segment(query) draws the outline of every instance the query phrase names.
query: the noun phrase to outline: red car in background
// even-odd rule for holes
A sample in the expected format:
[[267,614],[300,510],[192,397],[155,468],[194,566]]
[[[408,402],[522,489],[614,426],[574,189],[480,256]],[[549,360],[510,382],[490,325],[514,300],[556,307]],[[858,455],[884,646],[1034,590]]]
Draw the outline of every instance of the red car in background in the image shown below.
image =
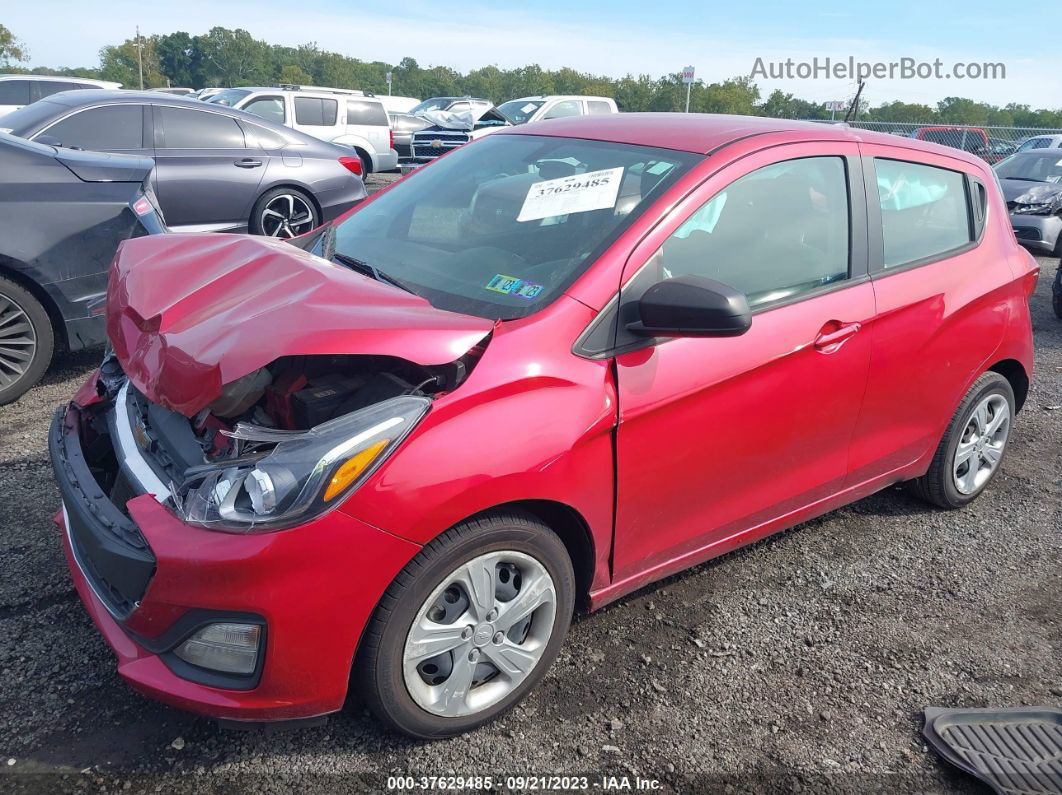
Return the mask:
[[179,707],[238,722],[305,719],[340,710],[352,679],[381,720],[410,735],[441,738],[481,725],[521,700],[554,662],[576,607],[595,609],[650,582],[903,481],[934,505],[956,509],[980,495],[999,471],[1015,417],[1028,393],[1033,357],[1028,301],[1039,273],[1034,259],[1016,243],[996,181],[985,161],[958,150],[848,128],[771,119],[677,114],[641,114],[562,119],[499,132],[451,153],[380,192],[343,218],[291,243],[243,236],[183,235],[128,241],[115,258],[107,307],[112,353],[53,423],[49,446],[62,497],[63,542],[78,593],[118,658],[119,673],[139,691]]

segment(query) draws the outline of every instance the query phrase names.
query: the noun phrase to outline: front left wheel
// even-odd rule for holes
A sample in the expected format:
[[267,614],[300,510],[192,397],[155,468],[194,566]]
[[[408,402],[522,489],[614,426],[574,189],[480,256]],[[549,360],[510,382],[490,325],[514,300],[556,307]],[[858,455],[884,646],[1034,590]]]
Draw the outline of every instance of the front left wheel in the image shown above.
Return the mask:
[[550,529],[530,515],[516,512],[494,512],[459,524],[430,543],[405,567],[385,593],[363,638],[355,672],[362,695],[378,718],[400,732],[426,739],[450,737],[487,723],[515,705],[540,681],[555,659],[568,630],[574,606],[575,588],[573,569],[564,544]]

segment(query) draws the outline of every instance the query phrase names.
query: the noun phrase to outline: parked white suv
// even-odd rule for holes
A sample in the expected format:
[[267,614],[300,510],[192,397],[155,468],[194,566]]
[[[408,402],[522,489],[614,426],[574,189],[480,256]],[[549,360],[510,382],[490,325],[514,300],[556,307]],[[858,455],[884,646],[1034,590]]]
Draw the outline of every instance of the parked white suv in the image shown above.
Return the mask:
[[617,106],[612,98],[604,97],[571,95],[551,95],[547,96],[533,96],[510,100],[497,108],[516,125],[547,119],[586,115],[601,115],[619,112]]
[[0,74],[0,117],[6,114],[45,97],[64,91],[84,89],[117,89],[121,87],[120,83],[76,77],[17,74]]
[[226,89],[209,98],[208,103],[230,106],[261,117],[269,121],[287,126],[323,140],[353,148],[361,159],[364,174],[395,169],[398,163],[393,144],[389,117],[381,101],[371,94],[351,90],[304,86],[285,85],[278,87],[255,87]]

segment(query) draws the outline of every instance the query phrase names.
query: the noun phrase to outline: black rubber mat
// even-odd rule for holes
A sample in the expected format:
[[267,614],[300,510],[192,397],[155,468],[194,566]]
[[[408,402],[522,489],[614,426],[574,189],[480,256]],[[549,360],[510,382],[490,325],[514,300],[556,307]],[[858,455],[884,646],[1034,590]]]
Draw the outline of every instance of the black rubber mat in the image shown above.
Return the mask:
[[1062,710],[1046,707],[1032,707],[997,710],[987,709],[947,709],[931,707],[925,709],[924,735],[936,752],[952,764],[981,779],[1001,795],[1062,795]]

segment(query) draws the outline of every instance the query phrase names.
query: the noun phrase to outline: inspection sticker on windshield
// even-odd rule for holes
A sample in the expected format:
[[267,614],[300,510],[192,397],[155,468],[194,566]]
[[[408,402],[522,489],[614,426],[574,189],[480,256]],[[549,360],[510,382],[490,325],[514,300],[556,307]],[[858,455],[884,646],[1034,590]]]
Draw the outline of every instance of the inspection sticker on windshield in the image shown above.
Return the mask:
[[539,182],[532,185],[517,218],[518,223],[575,213],[586,212],[615,207],[624,167],[618,167]]
[[502,274],[496,274],[484,288],[492,291],[529,300],[536,298],[543,291],[543,285],[527,282],[519,278]]

